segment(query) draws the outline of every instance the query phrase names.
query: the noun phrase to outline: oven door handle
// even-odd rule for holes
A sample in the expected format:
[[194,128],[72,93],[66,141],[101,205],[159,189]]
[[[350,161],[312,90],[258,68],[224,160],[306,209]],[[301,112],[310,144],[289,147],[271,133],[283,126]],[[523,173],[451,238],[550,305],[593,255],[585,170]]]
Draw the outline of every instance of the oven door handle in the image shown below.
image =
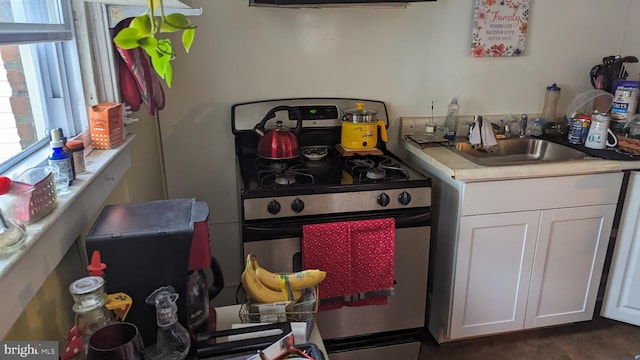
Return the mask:
[[398,211],[379,213],[371,213],[354,215],[344,214],[316,218],[312,220],[301,218],[296,218],[284,220],[280,219],[274,220],[245,223],[242,228],[244,241],[256,241],[270,239],[297,237],[302,237],[302,225],[334,222],[376,219],[391,217],[395,217],[395,228],[405,228],[431,225],[431,208],[415,208]]

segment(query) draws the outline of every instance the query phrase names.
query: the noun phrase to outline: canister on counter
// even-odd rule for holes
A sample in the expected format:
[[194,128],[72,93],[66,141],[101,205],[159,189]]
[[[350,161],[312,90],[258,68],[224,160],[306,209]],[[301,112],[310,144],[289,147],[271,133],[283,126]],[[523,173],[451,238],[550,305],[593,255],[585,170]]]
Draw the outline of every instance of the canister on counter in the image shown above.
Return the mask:
[[588,133],[591,121],[591,117],[589,115],[581,114],[576,114],[570,121],[569,131],[568,135],[568,139],[571,144],[584,144]]
[[74,163],[75,167],[76,173],[84,173],[86,170],[86,166],[84,152],[84,145],[82,141],[78,140],[71,140],[67,141],[67,145],[70,149],[72,153],[72,159]]

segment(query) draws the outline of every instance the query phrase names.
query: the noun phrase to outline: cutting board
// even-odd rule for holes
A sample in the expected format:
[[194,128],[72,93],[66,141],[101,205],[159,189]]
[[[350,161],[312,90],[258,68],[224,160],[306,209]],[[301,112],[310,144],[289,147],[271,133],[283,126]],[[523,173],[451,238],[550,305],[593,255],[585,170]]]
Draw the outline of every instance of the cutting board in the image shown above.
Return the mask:
[[336,144],[335,149],[343,156],[356,156],[379,155],[383,155],[383,151],[377,148],[360,150],[349,149],[345,148],[342,144]]

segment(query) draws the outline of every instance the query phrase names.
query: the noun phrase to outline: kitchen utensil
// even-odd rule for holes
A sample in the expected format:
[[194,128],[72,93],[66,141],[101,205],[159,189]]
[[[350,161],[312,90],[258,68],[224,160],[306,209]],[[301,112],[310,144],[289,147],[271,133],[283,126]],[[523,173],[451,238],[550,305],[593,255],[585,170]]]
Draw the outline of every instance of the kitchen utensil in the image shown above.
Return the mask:
[[380,132],[380,137],[383,142],[387,142],[387,137],[386,126],[384,122],[376,118],[377,112],[373,110],[366,110],[363,103],[356,103],[356,108],[346,111],[342,119],[341,134],[341,143],[346,149],[353,150],[361,150],[372,149],[377,146],[378,136],[378,128]]
[[[609,128],[610,115],[594,113],[591,120],[591,124],[589,130],[585,143],[585,147],[595,149],[604,149],[607,147],[613,147],[617,145],[617,139],[615,135]],[[609,134],[612,138],[613,142],[608,141]]]
[[[279,160],[291,159],[299,156],[299,150],[297,136],[302,127],[302,118],[299,111],[293,107],[285,106],[277,106],[268,111],[264,118],[253,128],[254,132],[260,136],[258,147],[258,156],[268,159]],[[290,119],[292,115],[297,122],[295,130],[293,131],[284,125],[280,120],[276,121],[276,127],[265,131],[265,126],[266,122],[274,117],[276,112],[285,110],[288,111]]]
[[222,270],[216,258],[211,256],[211,267],[213,283],[209,286],[203,269],[191,271],[187,278],[187,301],[188,323],[190,330],[195,334],[204,331],[210,331],[215,330],[215,309],[210,302],[224,289],[224,280]]
[[88,360],[144,360],[144,346],[138,329],[134,324],[126,322],[121,322],[108,325],[98,330],[90,336],[87,357]]
[[595,65],[590,72],[590,78],[592,86],[596,89],[602,89],[613,94],[613,84],[616,79],[624,79],[628,76],[624,64],[627,63],[637,63],[639,59],[634,56],[628,56],[622,57],[618,55],[603,57],[602,64]]

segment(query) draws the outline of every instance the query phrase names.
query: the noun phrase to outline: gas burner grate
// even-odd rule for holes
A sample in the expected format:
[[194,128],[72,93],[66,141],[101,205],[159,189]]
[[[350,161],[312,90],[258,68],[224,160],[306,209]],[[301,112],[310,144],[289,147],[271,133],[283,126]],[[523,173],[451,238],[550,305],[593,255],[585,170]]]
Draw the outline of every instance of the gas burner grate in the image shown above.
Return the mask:
[[257,174],[260,186],[292,186],[298,184],[316,184],[315,177],[307,170],[305,163],[302,159],[298,158],[287,160],[271,160],[260,158],[256,158],[256,164]]
[[389,181],[409,178],[409,171],[389,157],[385,156],[369,156],[367,157],[345,157],[344,164],[348,172],[359,182],[366,182]]

